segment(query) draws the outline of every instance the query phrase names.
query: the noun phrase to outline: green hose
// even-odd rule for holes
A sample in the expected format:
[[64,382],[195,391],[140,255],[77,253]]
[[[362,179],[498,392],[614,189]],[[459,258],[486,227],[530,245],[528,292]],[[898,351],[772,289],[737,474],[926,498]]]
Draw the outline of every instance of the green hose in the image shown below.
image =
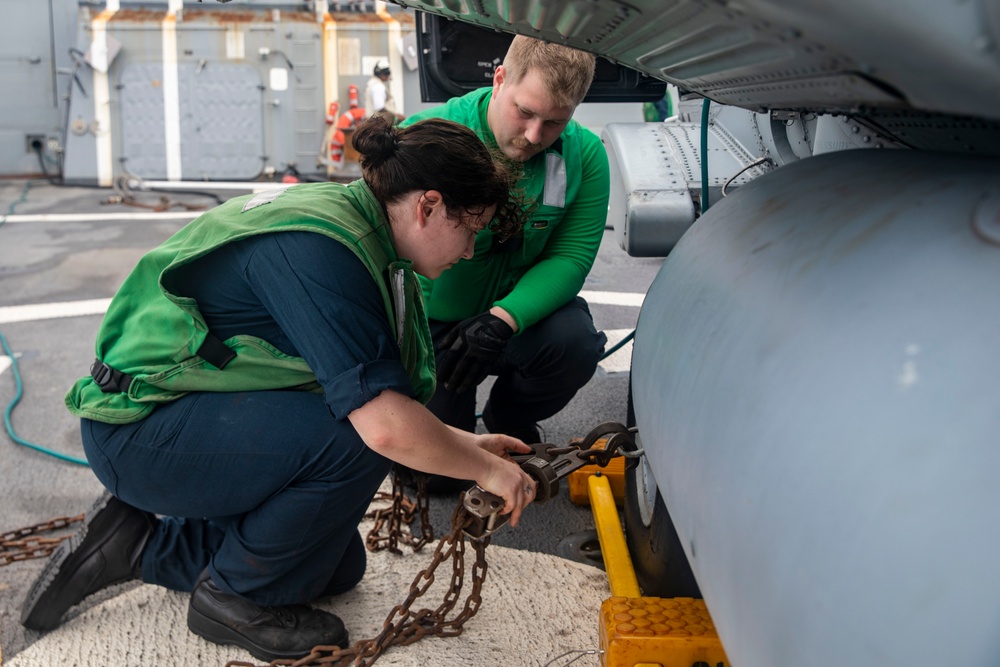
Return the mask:
[[0,332],[0,343],[5,353],[9,356],[16,387],[15,394],[4,414],[4,423],[8,434],[15,443],[68,462],[88,466],[90,465],[86,460],[59,453],[21,438],[16,433],[13,427],[11,417],[14,409],[19,402],[23,395],[23,385],[16,357],[12,351],[5,336]]

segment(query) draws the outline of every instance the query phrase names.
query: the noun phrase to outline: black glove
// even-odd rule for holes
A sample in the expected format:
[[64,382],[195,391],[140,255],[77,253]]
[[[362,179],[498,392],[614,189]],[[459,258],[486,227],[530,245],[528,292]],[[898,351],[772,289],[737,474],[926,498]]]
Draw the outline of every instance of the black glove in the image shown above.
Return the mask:
[[457,393],[464,393],[477,387],[487,376],[503,350],[508,340],[514,333],[513,329],[501,319],[489,313],[483,314],[461,321],[451,330],[442,347],[438,360],[438,380],[448,389]]

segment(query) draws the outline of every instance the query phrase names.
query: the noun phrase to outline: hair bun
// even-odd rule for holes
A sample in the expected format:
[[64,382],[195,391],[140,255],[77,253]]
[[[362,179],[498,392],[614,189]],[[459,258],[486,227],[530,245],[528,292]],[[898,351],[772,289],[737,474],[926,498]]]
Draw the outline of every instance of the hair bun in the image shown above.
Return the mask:
[[361,123],[353,133],[352,144],[361,156],[360,162],[362,166],[374,166],[381,163],[393,155],[399,142],[399,130],[394,123],[394,119],[389,114],[377,113]]

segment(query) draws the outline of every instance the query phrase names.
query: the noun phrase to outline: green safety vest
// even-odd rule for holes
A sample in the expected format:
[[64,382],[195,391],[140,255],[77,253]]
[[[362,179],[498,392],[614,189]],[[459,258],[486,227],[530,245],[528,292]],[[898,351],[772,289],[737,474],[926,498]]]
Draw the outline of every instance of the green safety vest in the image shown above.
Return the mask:
[[64,400],[72,414],[108,423],[131,423],[146,417],[158,403],[173,401],[191,391],[227,392],[284,389],[321,392],[314,373],[302,358],[284,354],[268,342],[254,336],[238,335],[221,342],[236,355],[220,369],[198,354],[210,333],[194,299],[169,290],[173,271],[229,243],[258,234],[286,231],[311,231],[331,237],[348,246],[366,266],[381,291],[388,320],[396,336],[415,396],[425,404],[434,393],[435,379],[433,348],[419,283],[409,260],[397,258],[383,209],[366,184],[361,180],[349,184],[313,183],[233,199],[204,214],[142,258],[112,300],[99,331],[96,346],[97,360],[132,378],[126,391],[105,393],[92,377],[78,379]]
[[[606,225],[609,190],[608,161],[600,138],[574,120],[569,121],[556,143],[524,163],[515,190],[531,208],[529,220],[519,238],[506,244],[494,245],[494,233],[487,228],[476,235],[474,257],[459,262],[434,280],[422,278],[429,318],[448,322],[459,321],[498,306],[510,313],[521,330],[531,326],[577,296],[596,257]],[[445,104],[415,113],[400,124],[404,127],[433,116],[455,121],[472,129],[487,146],[496,147],[496,140],[487,120],[492,88],[486,87],[452,99]],[[532,274],[528,283],[522,282],[529,270]]]

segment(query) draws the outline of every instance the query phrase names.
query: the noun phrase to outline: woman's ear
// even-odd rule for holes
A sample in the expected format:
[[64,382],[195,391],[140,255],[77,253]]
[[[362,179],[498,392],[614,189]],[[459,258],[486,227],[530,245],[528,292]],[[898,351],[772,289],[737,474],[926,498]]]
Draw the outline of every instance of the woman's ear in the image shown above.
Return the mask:
[[435,190],[428,190],[422,194],[418,200],[418,220],[421,225],[426,225],[433,216],[436,210],[440,208],[440,214],[444,215],[443,206],[444,208],[443,198],[440,192]]

